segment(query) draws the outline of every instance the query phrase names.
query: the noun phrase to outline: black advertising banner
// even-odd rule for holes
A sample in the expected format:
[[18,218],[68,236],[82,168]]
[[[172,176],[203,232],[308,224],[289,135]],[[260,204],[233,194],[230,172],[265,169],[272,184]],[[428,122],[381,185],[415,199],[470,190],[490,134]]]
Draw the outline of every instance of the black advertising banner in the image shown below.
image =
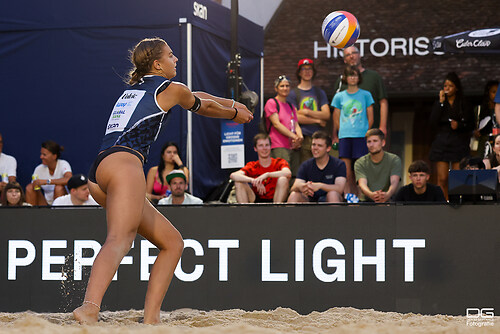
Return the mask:
[[[464,315],[468,308],[500,308],[500,289],[497,283],[500,279],[500,225],[498,221],[499,205],[430,206],[372,205],[343,206],[327,205],[302,205],[292,206],[255,205],[245,206],[159,207],[160,211],[168,217],[185,238],[185,249],[162,308],[170,310],[186,307],[205,310],[238,308],[248,310],[290,307],[303,314],[333,307],[348,306],[386,311]],[[0,312],[31,311],[42,312],[69,311],[81,303],[92,262],[106,237],[105,210],[92,208],[54,209],[0,209],[0,223],[2,230],[0,237]],[[139,236],[120,266],[102,304],[104,310],[142,309],[150,269],[157,253],[156,247]]]
[[429,45],[429,50],[436,52],[461,53],[484,53],[482,54],[493,53],[497,54],[500,53],[500,27],[485,29],[471,30],[446,36],[435,37]]

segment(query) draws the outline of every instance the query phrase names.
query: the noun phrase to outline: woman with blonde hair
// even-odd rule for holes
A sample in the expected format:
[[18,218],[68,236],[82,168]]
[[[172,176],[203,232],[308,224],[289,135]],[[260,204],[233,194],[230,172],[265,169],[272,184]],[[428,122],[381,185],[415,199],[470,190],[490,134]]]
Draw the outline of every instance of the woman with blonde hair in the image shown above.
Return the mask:
[[122,259],[129,251],[137,233],[141,235],[158,247],[159,253],[151,270],[144,308],[144,324],[153,324],[160,322],[160,309],[174,272],[183,250],[183,240],[181,235],[169,221],[146,199],[146,182],[143,170],[143,164],[148,155],[150,146],[155,140],[161,128],[162,120],[169,110],[176,105],[204,116],[234,120],[238,123],[247,123],[253,119],[253,115],[244,105],[233,100],[216,97],[204,92],[191,92],[189,88],[181,83],[170,81],[176,74],[177,58],[167,43],[159,38],[148,38],[139,42],[130,54],[134,68],[130,74],[130,87],[123,92],[116,102],[109,119],[100,152],[89,172],[89,188],[93,198],[106,209],[107,225],[107,237],[94,262],[89,279],[83,304],[73,311],[75,319],[82,323],[97,323],[102,299]]

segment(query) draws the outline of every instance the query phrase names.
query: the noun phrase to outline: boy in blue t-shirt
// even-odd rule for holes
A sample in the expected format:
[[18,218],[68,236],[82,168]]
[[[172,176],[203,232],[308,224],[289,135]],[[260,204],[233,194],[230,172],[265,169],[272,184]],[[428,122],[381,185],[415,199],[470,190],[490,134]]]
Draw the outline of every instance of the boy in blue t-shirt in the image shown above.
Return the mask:
[[368,153],[364,136],[373,123],[373,107],[374,101],[371,93],[358,87],[361,82],[362,78],[361,74],[357,68],[350,66],[346,67],[342,76],[342,81],[348,85],[348,89],[335,94],[331,104],[334,108],[333,120],[334,122],[334,137],[333,141],[339,143],[339,156],[346,165],[347,175],[346,194],[349,193],[357,194],[357,189],[354,178],[353,165],[356,159]]

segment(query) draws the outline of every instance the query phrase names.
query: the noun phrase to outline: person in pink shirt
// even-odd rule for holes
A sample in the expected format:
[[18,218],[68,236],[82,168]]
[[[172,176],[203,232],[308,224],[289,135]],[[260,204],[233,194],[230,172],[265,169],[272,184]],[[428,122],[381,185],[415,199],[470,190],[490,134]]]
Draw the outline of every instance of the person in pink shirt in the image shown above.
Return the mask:
[[269,130],[269,134],[271,139],[271,154],[273,158],[282,158],[288,162],[292,172],[292,176],[295,176],[300,163],[300,149],[303,139],[303,135],[300,127],[298,121],[296,108],[286,100],[290,92],[290,83],[288,79],[285,75],[281,75],[275,81],[274,85],[277,95],[267,101],[264,110],[265,110],[266,124]]
[[170,195],[171,191],[169,185],[166,181],[166,176],[172,171],[178,169],[183,171],[186,176],[187,180],[189,180],[189,172],[187,167],[185,167],[179,155],[179,146],[174,142],[166,142],[162,148],[160,161],[158,166],[151,167],[148,172],[146,186],[146,197],[155,204],[161,199]]

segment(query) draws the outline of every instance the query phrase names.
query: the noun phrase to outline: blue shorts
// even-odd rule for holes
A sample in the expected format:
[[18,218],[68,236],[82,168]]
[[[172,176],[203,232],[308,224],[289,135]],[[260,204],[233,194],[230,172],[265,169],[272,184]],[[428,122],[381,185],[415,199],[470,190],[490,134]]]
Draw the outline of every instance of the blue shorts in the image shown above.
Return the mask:
[[318,197],[308,197],[309,201],[309,202],[313,202],[322,203],[327,202],[327,194],[323,194],[325,195],[322,195]]
[[360,138],[341,138],[339,141],[339,158],[357,159],[369,153],[368,152],[365,137]]

